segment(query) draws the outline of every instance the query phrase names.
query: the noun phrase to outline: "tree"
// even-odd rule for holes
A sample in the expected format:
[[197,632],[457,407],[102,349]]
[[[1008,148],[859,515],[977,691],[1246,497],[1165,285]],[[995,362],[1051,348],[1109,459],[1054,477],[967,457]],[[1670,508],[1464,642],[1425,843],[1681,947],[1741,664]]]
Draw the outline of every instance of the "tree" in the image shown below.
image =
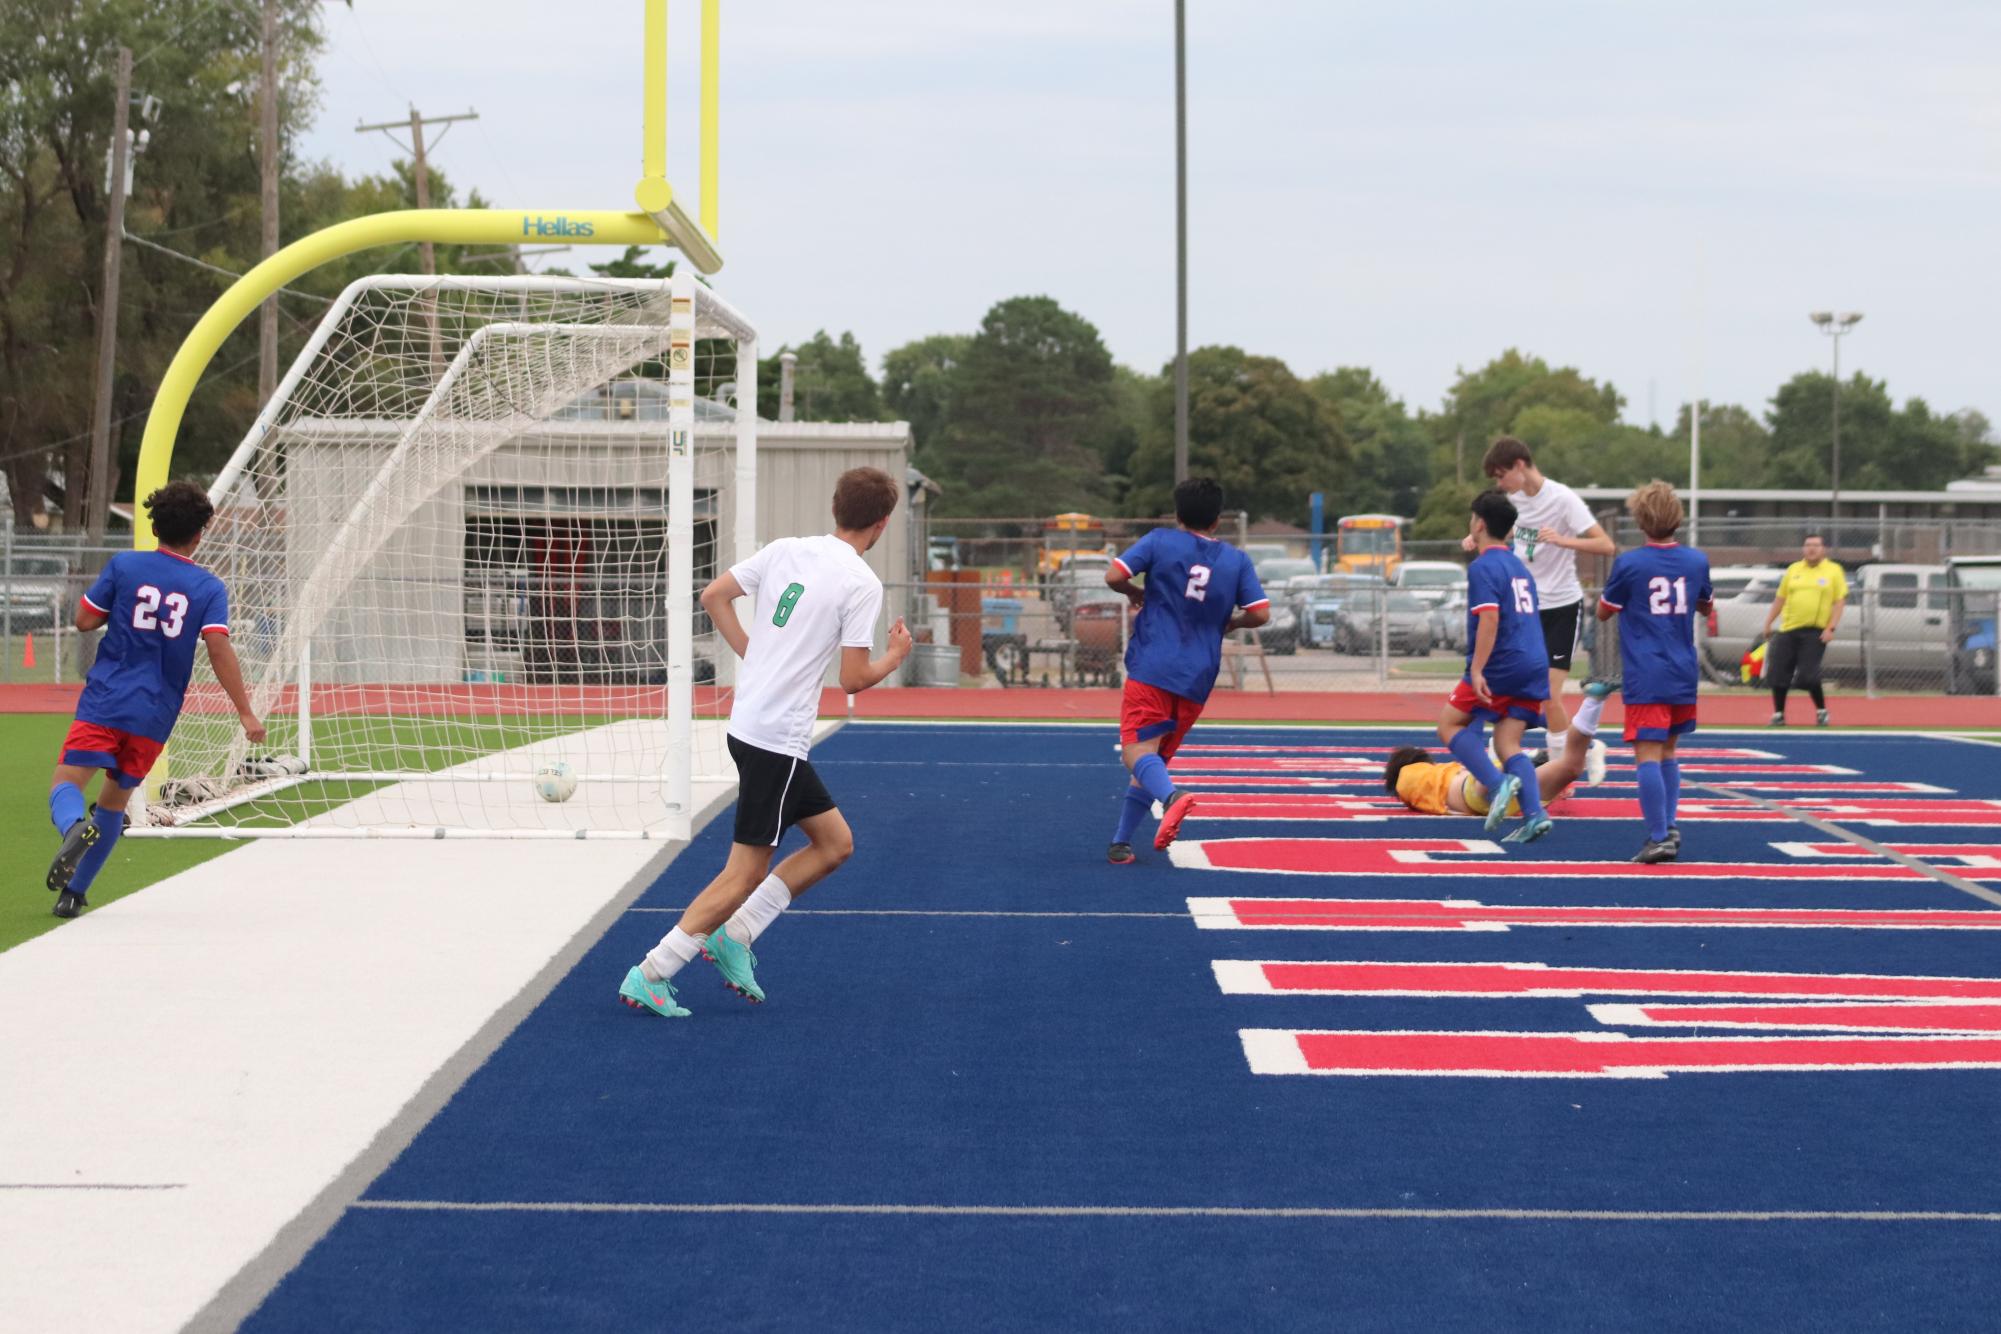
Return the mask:
[[1451,540],[1467,535],[1471,502],[1484,487],[1482,483],[1443,477],[1425,493],[1409,535],[1412,540]]
[[[1190,473],[1215,477],[1223,486],[1228,506],[1247,510],[1253,517],[1305,522],[1310,492],[1334,490],[1347,472],[1353,454],[1337,409],[1305,385],[1277,358],[1251,355],[1238,348],[1211,346],[1189,354]],[[1164,428],[1144,441],[1133,462],[1135,503],[1146,512],[1163,513],[1170,508],[1173,473],[1171,433]],[[1154,421],[1163,428],[1173,420],[1173,402],[1168,371],[1154,395]]]
[[[805,343],[780,348],[780,352],[791,351],[799,358],[795,367],[795,408],[798,419],[828,422],[880,421],[885,417],[878,385],[870,375],[860,346],[851,332],[843,332],[837,341],[821,330]],[[759,360],[758,400],[764,415],[775,418],[780,394],[780,357],[776,354]]]
[[934,446],[926,449],[927,468],[946,488],[939,510],[956,514],[1038,516],[1076,509],[1102,510],[1115,491],[1106,477],[1103,452],[1115,400],[1113,363],[1095,326],[1047,296],[1023,296],[1001,301],[989,310],[954,371],[950,414]]
[[969,334],[936,334],[904,344],[884,356],[881,396],[886,409],[911,425],[919,467],[925,467],[925,451],[937,441],[952,415],[957,377],[972,340]]
[[1335,513],[1384,512],[1412,515],[1431,484],[1433,475],[1432,445],[1423,428],[1368,369],[1346,366],[1314,377],[1308,386],[1334,409],[1348,436],[1353,455],[1353,468],[1330,488],[1329,501]]
[[1624,400],[1611,385],[1592,381],[1574,368],[1551,369],[1545,361],[1510,348],[1476,371],[1460,370],[1441,413],[1423,417],[1438,449],[1440,472],[1450,472],[1457,480],[1477,479],[1480,459],[1491,440],[1501,435],[1521,435],[1523,413],[1538,407],[1577,415],[1565,419],[1542,418],[1543,429],[1576,435],[1575,423],[1585,419],[1608,428],[1618,423]]
[[[1769,485],[1771,436],[1763,423],[1750,412],[1739,406],[1702,403],[1702,435],[1701,484],[1703,488],[1762,488]],[[1673,434],[1674,445],[1685,456],[1690,444],[1690,408],[1685,403],[1680,409]]]

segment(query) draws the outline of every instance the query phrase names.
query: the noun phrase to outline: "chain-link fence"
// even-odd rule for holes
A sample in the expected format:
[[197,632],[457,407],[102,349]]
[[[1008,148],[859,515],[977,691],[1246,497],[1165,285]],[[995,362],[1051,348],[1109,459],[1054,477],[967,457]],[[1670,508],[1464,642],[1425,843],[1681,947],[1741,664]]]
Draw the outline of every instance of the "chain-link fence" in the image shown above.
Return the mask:
[[11,521],[0,523],[0,683],[56,683],[80,681],[88,668],[96,635],[80,635],[74,628],[75,608],[105,563],[122,545],[85,546],[82,540],[20,530]]

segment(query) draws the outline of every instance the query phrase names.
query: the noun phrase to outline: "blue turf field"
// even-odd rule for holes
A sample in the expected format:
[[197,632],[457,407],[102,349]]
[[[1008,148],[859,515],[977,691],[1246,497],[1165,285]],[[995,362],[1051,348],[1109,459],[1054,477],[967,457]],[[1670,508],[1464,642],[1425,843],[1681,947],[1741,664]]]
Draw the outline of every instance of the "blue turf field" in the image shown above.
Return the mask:
[[[692,1021],[656,1021],[617,1004],[616,984],[721,861],[729,820],[718,820],[521,1026],[252,1318],[257,1329],[594,1327],[811,1329],[1431,1327],[1990,1327],[2001,1284],[2001,1069],[1758,1071],[1625,1079],[1258,1075],[1250,1072],[1240,1029],[1565,1033],[1594,1028],[1580,998],[1223,995],[1212,960],[1503,961],[1586,968],[2001,978],[2001,931],[1520,928],[1504,932],[1199,930],[1189,897],[1478,899],[1480,903],[2000,910],[1935,881],[1672,880],[1622,872],[1584,879],[1401,879],[1257,874],[1102,861],[1122,783],[1109,729],[854,726],[835,735],[815,756],[858,834],[855,860],[778,922],[758,949],[768,1005],[743,1005],[699,962],[683,975]],[[2001,798],[2001,751],[1948,740],[1795,734],[1696,736],[1690,747],[1761,747],[1789,765],[1835,764],[1860,772],[1824,780],[1923,783],[1960,797]],[[1189,822],[1183,838],[1479,839],[1477,823],[1400,817],[1378,823]],[[1690,823],[1684,860],[1797,864],[1778,844],[1835,841],[1800,824]],[[1622,860],[1638,844],[1635,824],[1561,819],[1557,833],[1518,860]],[[1205,745],[1392,745],[1396,733],[1215,729],[1192,739]],[[1857,829],[1890,844],[2001,845],[2000,825]],[[1896,1219],[1578,1218],[1597,1213],[1866,1212]],[[1425,1210],[1551,1210],[1539,1218],[1422,1217]],[[1281,1209],[1377,1211],[1375,1216],[1277,1216]],[[1978,1221],[1909,1218],[1938,1211],[1992,1214]]]

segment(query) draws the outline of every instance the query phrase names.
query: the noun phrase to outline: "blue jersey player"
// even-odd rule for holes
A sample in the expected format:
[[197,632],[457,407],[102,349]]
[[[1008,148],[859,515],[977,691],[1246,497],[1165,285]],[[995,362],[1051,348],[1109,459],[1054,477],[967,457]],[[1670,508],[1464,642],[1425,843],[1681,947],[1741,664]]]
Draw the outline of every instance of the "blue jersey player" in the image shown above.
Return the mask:
[[[47,887],[58,894],[54,915],[72,919],[84,909],[87,891],[124,830],[129,799],[158,758],[178,718],[193,670],[197,644],[206,645],[215,677],[234,704],[249,740],[260,743],[267,733],[252,709],[229,638],[227,593],[221,580],[191,559],[214,509],[203,490],[180,480],[153,492],[145,502],[159,546],[156,551],[123,552],[113,557],[81,600],[74,623],[79,631],[105,630],[54,773],[49,800],[50,818],[63,841],[47,873]],[[98,770],[104,774],[94,809],[86,813],[85,789]]]
[[[1201,712],[1218,674],[1224,637],[1235,630],[1260,626],[1269,619],[1269,604],[1248,556],[1213,536],[1223,509],[1223,491],[1216,481],[1205,477],[1185,480],[1173,492],[1178,528],[1152,530],[1113,561],[1106,584],[1127,597],[1137,610],[1127,655],[1120,735],[1123,761],[1132,775],[1107,860],[1122,865],[1135,861],[1131,837],[1156,800],[1164,811],[1153,843],[1157,851],[1169,847],[1196,799],[1174,788],[1166,767]],[[1133,580],[1144,576],[1143,591]]]
[[1646,842],[1633,860],[1644,864],[1676,860],[1681,840],[1677,823],[1680,771],[1675,755],[1678,738],[1695,730],[1699,669],[1694,642],[1694,616],[1708,614],[1713,597],[1708,558],[1701,551],[1679,545],[1674,539],[1683,519],[1682,507],[1670,483],[1655,480],[1635,490],[1626,505],[1649,542],[1618,557],[1601,596],[1596,616],[1602,621],[1619,617],[1626,739],[1634,744],[1641,810],[1647,826]]
[[[1508,545],[1518,514],[1508,496],[1497,489],[1482,493],[1472,502],[1469,535],[1477,554],[1468,569],[1468,669],[1441,714],[1437,733],[1450,752],[1490,794],[1485,827],[1496,830],[1517,799],[1525,820],[1506,840],[1526,843],[1547,834],[1553,825],[1542,804],[1533,760],[1519,746],[1525,731],[1542,723],[1550,676],[1534,577]],[[1502,763],[1497,767],[1487,754],[1483,724],[1494,722],[1494,748]]]

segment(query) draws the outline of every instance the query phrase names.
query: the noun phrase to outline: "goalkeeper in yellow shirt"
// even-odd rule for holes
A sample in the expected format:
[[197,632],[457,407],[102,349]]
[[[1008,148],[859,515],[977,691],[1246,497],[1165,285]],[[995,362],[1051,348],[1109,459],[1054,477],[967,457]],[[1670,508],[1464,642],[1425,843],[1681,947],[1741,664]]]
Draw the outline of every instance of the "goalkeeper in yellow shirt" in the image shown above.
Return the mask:
[[[1392,751],[1384,770],[1384,787],[1412,810],[1424,814],[1485,816],[1489,809],[1486,789],[1458,761],[1435,761],[1427,750],[1408,745]],[[1582,778],[1592,786],[1604,779],[1604,751],[1591,745],[1606,699],[1618,686],[1613,682],[1593,682],[1585,687],[1586,699],[1574,713],[1564,748],[1552,751],[1549,760],[1537,769],[1539,793],[1545,803],[1555,799]]]

